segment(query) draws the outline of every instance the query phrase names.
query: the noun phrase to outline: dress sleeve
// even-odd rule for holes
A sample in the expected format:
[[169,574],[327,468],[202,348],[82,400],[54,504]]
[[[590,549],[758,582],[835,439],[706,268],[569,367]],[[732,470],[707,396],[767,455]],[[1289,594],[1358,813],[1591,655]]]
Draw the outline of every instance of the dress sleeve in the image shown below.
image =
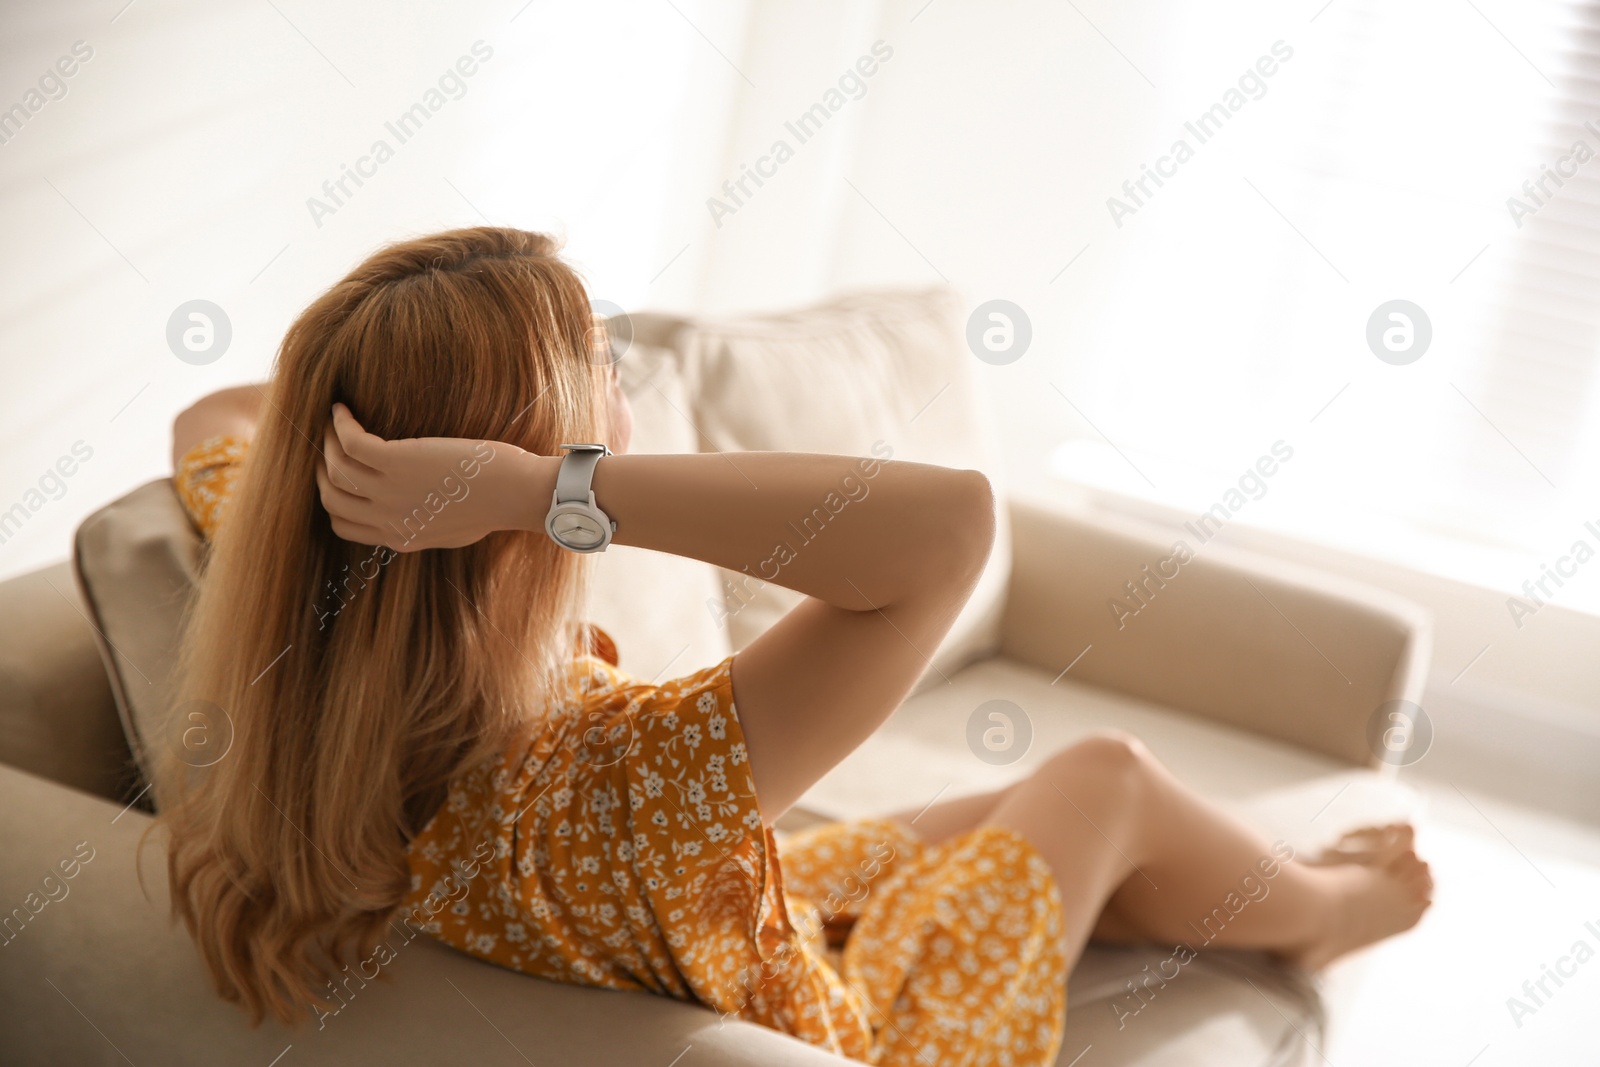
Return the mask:
[[210,541],[220,524],[225,506],[234,494],[248,446],[246,439],[229,436],[219,436],[203,441],[189,449],[179,460],[174,478],[177,495],[187,514],[198,530]]

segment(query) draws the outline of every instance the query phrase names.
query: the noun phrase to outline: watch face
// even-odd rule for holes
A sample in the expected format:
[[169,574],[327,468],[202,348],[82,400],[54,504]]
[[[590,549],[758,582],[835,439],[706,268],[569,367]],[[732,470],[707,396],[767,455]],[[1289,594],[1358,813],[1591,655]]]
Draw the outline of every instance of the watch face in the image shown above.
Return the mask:
[[593,517],[583,512],[571,511],[557,514],[550,523],[550,532],[553,537],[565,545],[580,548],[600,544],[604,539],[605,532]]

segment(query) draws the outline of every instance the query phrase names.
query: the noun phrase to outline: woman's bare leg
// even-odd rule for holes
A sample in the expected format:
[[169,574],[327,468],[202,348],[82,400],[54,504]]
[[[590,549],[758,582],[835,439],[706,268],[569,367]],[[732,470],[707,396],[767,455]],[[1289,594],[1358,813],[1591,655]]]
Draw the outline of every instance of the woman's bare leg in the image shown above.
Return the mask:
[[1310,966],[1413,925],[1426,906],[1431,883],[1425,866],[1409,850],[1360,860],[1318,864],[1286,859],[1263,837],[1183,787],[1136,740],[1119,734],[1098,735],[1054,755],[1031,777],[1003,791],[935,806],[917,817],[916,830],[934,841],[977,825],[1001,825],[1017,831],[1037,847],[1056,875],[1066,911],[1070,958],[1075,961],[1088,939],[1135,940],[1264,949]]
[[[889,817],[911,827],[922,841],[937,844],[984,824],[1003,801],[1017,792],[1020,783],[1000,789],[939,802],[916,809],[908,809],[892,813]],[[1091,940],[1118,943],[1136,942],[1144,939],[1138,929],[1123,921],[1109,903],[1101,912],[1091,932]]]
[[1012,786],[998,790],[940,801],[918,808],[893,813],[888,817],[912,827],[923,841],[937,844],[981,824],[1004,797],[1016,787]]
[[[920,839],[931,844],[937,844],[984,824],[1003,801],[1017,792],[1020,784],[931,804],[918,809],[908,809],[893,813],[888,817],[912,827]],[[1143,936],[1138,930],[1122,920],[1109,905],[1100,913],[1091,934],[1091,940],[1122,943],[1142,940]]]

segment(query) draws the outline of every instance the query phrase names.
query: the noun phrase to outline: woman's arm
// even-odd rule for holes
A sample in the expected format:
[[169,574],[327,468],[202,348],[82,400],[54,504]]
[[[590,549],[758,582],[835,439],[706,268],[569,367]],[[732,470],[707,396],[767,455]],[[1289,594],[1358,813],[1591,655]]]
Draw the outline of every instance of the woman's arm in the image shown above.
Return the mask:
[[[598,463],[593,482],[596,503],[617,523],[615,542],[686,556],[776,582],[812,597],[736,656],[733,671],[735,697],[765,815],[773,820],[891,713],[921,674],[980,576],[994,537],[994,499],[983,474],[920,464],[795,453],[611,456]],[[468,544],[496,529],[542,530],[561,461],[500,444],[438,438],[388,442],[365,433],[341,405],[325,442],[328,471],[319,471],[319,484],[336,532],[348,539],[407,550]],[[399,525],[431,492],[452,499],[415,540],[400,545]],[[450,492],[451,477],[468,490]]]
[[252,384],[220,390],[203,397],[177,416],[173,428],[173,463],[176,470],[182,457],[198,443],[220,436],[229,436],[248,441],[253,436],[259,421],[265,386]]

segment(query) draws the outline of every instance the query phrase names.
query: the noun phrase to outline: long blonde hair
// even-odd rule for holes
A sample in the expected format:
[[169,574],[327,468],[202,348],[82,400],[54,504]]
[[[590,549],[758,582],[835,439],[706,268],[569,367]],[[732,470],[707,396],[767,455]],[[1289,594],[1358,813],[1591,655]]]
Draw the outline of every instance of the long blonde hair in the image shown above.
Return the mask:
[[499,752],[555,696],[574,648],[587,558],[561,551],[541,533],[500,532],[466,548],[397,554],[339,540],[319,502],[314,471],[333,402],[343,400],[370,431],[382,437],[450,436],[511,443],[550,456],[563,441],[596,441],[603,430],[606,362],[590,358],[591,313],[583,285],[547,236],[509,229],[475,227],[398,243],[373,255],[313,303],[290,328],[279,350],[260,428],[215,541],[185,633],[176,688],[179,701],[210,701],[232,722],[233,742],[226,756],[197,776],[177,761],[157,776],[157,806],[170,835],[169,872],[174,911],[189,928],[223,999],[243,1005],[256,1023],[268,1014],[288,1024],[329,1001],[328,988],[342,962],[372,952],[388,919],[410,888],[406,846],[441,804],[451,777]]

